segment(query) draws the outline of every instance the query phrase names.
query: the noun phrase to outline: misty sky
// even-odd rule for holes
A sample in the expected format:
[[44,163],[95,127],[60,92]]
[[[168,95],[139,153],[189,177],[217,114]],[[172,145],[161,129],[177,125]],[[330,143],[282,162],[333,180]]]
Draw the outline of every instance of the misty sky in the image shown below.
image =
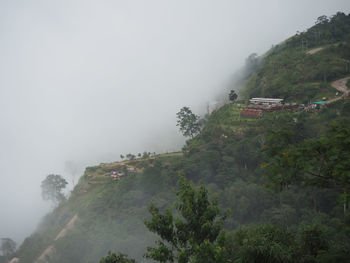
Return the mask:
[[10,237],[19,242],[33,231],[39,220],[50,208],[49,204],[42,202],[40,194],[40,183],[48,173],[60,173],[70,182],[70,177],[63,167],[66,161],[73,161],[80,165],[80,175],[84,166],[117,160],[120,154],[148,151],[164,152],[181,149],[184,140],[177,130],[175,113],[183,106],[188,105],[198,114],[202,112],[208,102],[223,90],[232,73],[242,65],[249,54],[256,52],[260,55],[286,38],[313,25],[319,15],[332,15],[339,11],[350,13],[350,0],[296,0],[292,1],[272,0],[247,0],[243,1],[227,0],[125,0],[0,0],[0,225],[0,237]]

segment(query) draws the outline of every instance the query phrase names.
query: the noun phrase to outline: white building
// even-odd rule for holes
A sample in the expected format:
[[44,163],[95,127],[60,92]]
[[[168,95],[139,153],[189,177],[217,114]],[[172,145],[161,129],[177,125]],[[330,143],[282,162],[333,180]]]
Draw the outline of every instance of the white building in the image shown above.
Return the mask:
[[249,100],[250,104],[265,105],[282,105],[282,103],[283,99],[266,98],[253,98]]

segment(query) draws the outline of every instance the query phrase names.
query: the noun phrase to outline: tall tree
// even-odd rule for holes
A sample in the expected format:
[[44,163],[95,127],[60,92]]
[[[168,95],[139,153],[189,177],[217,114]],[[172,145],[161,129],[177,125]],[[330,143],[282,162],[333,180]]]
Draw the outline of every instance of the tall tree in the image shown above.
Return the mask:
[[191,110],[189,107],[184,107],[176,114],[177,116],[177,125],[184,136],[189,136],[192,138],[200,131],[199,116],[195,115]]
[[177,210],[176,217],[172,212],[172,207],[169,208],[162,214],[158,208],[151,204],[149,210],[152,216],[150,220],[145,220],[146,227],[151,231],[159,235],[161,239],[156,242],[157,247],[148,247],[145,257],[160,262],[177,262],[181,263],[194,262],[224,262],[225,253],[219,243],[219,235],[222,231],[223,227],[223,223],[226,217],[225,215],[220,215],[220,210],[216,199],[209,201],[208,192],[205,187],[201,185],[197,190],[181,176],[179,183],[181,189],[176,193],[179,200],[180,201],[174,204]]
[[52,174],[50,174],[42,181],[41,186],[42,192],[42,196],[44,200],[49,200],[57,204],[64,200],[65,199],[64,195],[62,191],[66,186],[68,184],[66,180],[60,175]]

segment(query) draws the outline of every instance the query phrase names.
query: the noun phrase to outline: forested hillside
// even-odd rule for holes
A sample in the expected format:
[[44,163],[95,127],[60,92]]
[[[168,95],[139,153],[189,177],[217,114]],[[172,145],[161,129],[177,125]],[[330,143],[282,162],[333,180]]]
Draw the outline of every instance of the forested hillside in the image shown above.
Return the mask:
[[331,81],[339,78],[349,73],[350,63],[350,48],[349,44],[350,34],[350,17],[342,13],[338,13],[330,18],[323,16],[318,18],[315,25],[304,32],[298,33],[280,44],[275,46],[261,58],[264,66],[257,70],[251,77],[242,93],[246,98],[253,97],[280,97],[290,102],[298,102],[307,103],[311,100],[316,100],[334,93],[330,85]]
[[[186,215],[186,207],[192,200],[202,200],[214,217],[193,227],[203,229],[209,221],[215,224],[222,214],[223,225],[216,234],[200,243],[195,243],[196,238],[189,238],[182,242],[188,245],[196,244],[184,258],[193,262],[349,262],[350,248],[350,214],[348,210],[350,181],[350,97],[344,97],[317,110],[307,111],[302,109],[266,113],[262,118],[248,119],[239,116],[244,105],[242,101],[227,104],[216,110],[203,120],[203,128],[197,135],[187,141],[181,152],[169,154],[142,157],[132,160],[88,167],[69,197],[44,218],[37,231],[27,238],[12,257],[17,257],[22,262],[78,263],[97,262],[110,251],[123,253],[139,262],[155,259],[155,254],[147,259],[143,257],[147,246],[151,246],[160,238],[157,234],[163,223],[168,222],[172,233],[182,225],[178,221],[169,220],[172,216]],[[315,26],[284,41],[259,58],[259,62],[244,76],[245,87],[240,93],[242,98],[259,97],[283,98],[288,102],[302,103],[339,96],[331,85],[333,81],[350,75],[350,15],[338,13],[330,18],[320,16]],[[109,175],[114,170],[123,171],[127,175],[116,180]],[[174,262],[181,262],[178,248],[172,247]],[[206,203],[206,188],[209,192],[208,201],[217,198],[217,203]],[[204,250],[208,252],[205,259],[198,257]],[[190,229],[191,235],[195,236],[197,229]],[[132,262],[124,260],[108,261],[103,262]],[[171,262],[170,256],[166,259],[158,262]],[[177,205],[166,211],[177,200]],[[165,242],[169,249],[171,243]],[[167,235],[163,233],[163,241]]]

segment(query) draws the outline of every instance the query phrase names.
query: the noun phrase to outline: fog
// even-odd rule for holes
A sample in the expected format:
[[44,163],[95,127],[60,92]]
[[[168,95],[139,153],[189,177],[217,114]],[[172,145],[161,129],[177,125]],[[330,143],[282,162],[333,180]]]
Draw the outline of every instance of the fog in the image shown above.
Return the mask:
[[162,152],[180,150],[185,140],[176,128],[176,112],[183,106],[189,106],[198,114],[202,114],[210,101],[223,90],[234,71],[244,64],[245,57],[254,52],[261,54],[288,37],[313,25],[319,15],[334,15],[338,10],[349,14],[350,4],[349,0],[307,1],[283,1],[183,0],[170,1],[164,0],[88,0],[80,1],[62,0],[58,1],[36,0],[2,0],[0,4],[0,206],[0,237],[10,237],[19,243],[34,230],[41,217],[50,210],[50,204],[41,200],[40,183],[50,173],[58,173],[65,177],[72,187],[71,178],[65,167],[67,160],[76,163],[81,175],[85,166],[118,160],[120,154],[144,152]]

